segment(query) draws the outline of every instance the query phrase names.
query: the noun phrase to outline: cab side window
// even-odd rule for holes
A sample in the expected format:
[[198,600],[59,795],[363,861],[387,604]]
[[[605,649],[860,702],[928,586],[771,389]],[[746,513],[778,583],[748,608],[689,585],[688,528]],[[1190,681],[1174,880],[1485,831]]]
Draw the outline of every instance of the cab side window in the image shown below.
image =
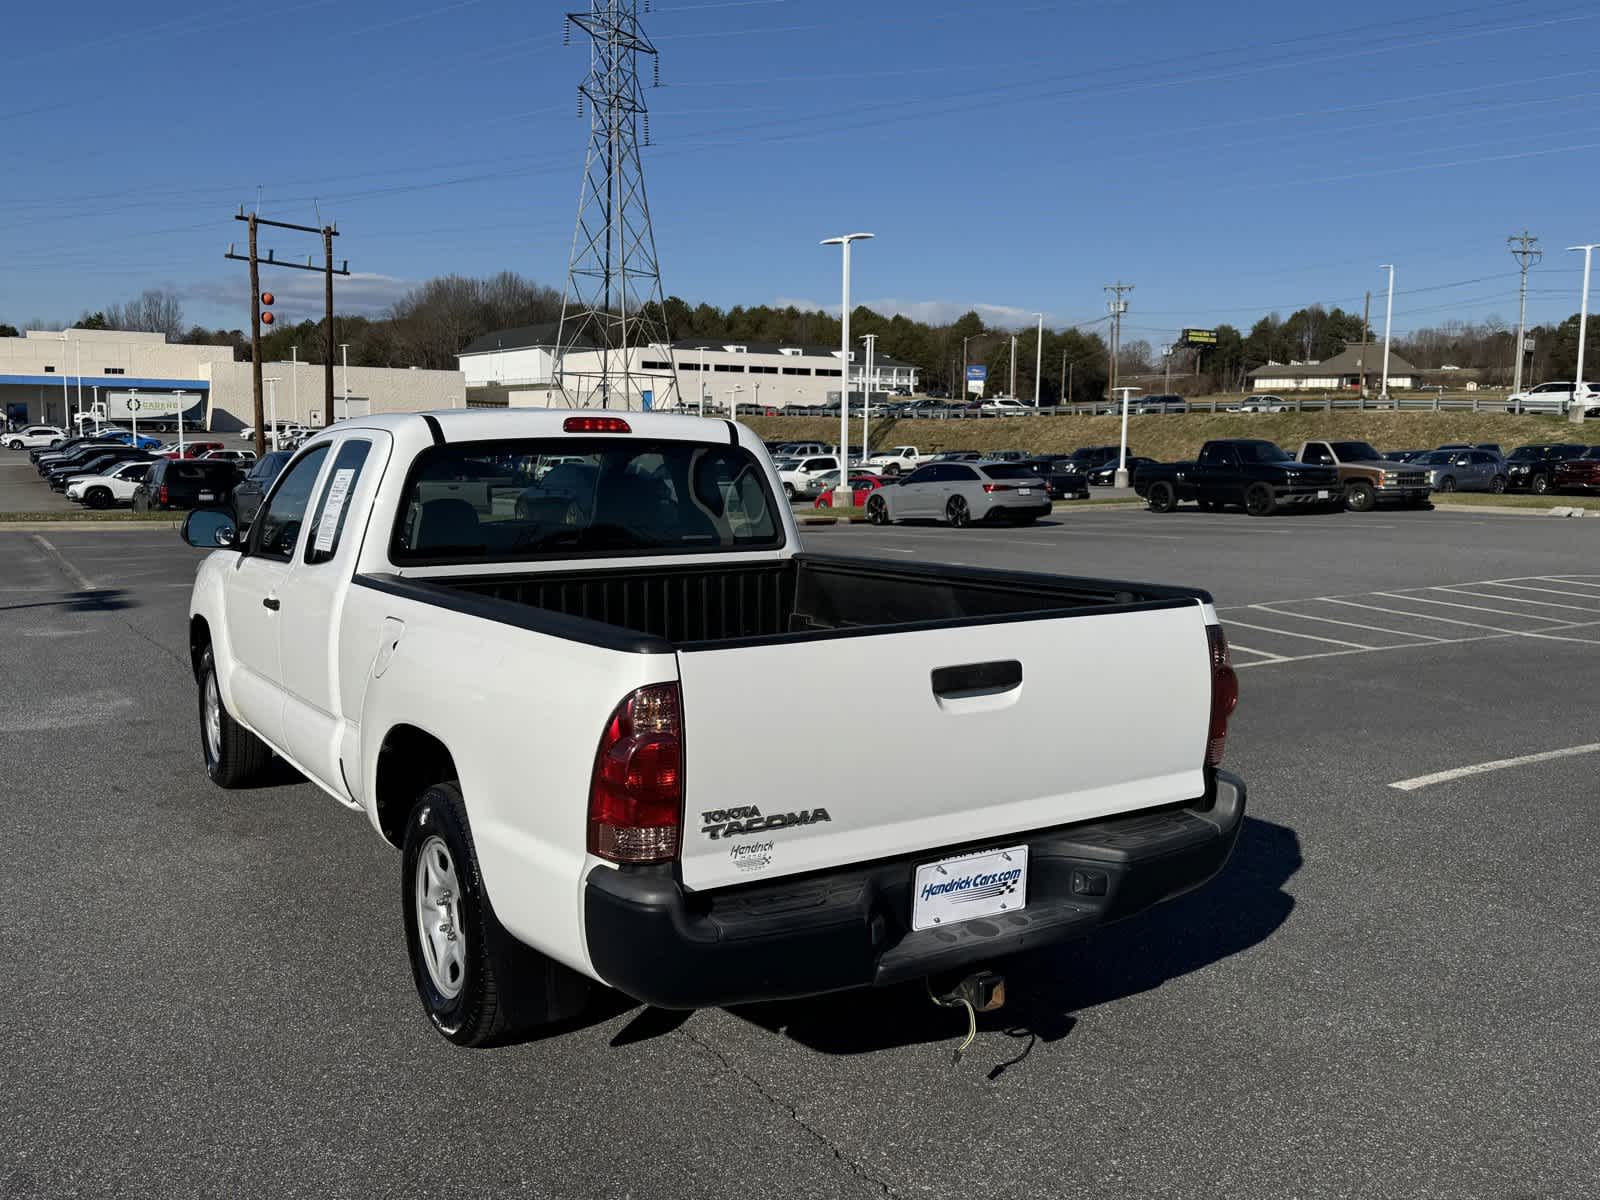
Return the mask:
[[341,535],[349,510],[349,502],[371,448],[370,441],[354,439],[343,442],[337,453],[327,481],[322,488],[307,539],[304,561],[312,565],[328,561],[337,555]]
[[305,518],[313,487],[327,454],[328,446],[318,446],[289,466],[257,518],[252,547],[253,554],[287,562],[292,558]]

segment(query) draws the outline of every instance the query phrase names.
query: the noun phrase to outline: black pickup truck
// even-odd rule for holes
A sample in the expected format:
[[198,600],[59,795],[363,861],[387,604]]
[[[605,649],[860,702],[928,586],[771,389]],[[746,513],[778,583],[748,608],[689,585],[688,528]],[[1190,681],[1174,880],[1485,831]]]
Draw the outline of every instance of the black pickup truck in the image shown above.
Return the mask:
[[1344,495],[1336,468],[1303,464],[1272,442],[1254,439],[1225,439],[1205,442],[1197,461],[1149,465],[1138,470],[1133,481],[1136,494],[1146,499],[1152,512],[1172,512],[1181,501],[1196,501],[1203,510],[1217,510],[1234,504],[1257,516],[1270,515],[1283,506],[1341,508]]

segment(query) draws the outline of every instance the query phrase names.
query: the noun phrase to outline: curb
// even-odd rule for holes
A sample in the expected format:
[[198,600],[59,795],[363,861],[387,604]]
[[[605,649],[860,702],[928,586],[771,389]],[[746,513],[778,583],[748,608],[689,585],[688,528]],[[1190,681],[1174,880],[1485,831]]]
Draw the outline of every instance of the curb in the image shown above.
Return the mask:
[[1448,501],[1441,502],[1436,497],[1433,502],[1436,511],[1471,514],[1476,513],[1533,517],[1544,517],[1554,515],[1565,517],[1600,517],[1600,511],[1560,506],[1548,508],[1536,508],[1452,503]]

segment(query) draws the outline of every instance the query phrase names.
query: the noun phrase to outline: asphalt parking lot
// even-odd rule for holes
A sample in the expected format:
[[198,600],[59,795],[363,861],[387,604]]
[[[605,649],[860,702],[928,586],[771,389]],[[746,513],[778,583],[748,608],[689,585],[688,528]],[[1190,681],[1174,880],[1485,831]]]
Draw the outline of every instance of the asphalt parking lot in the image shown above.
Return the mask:
[[236,794],[213,789],[201,767],[185,632],[187,588],[197,556],[168,531],[0,533],[0,740],[10,792],[0,814],[9,866],[0,879],[13,1007],[0,1035],[8,1083],[0,1097],[0,1196],[929,1196],[1550,1198],[1592,1195],[1600,1175],[1600,944],[1596,940],[1596,723],[1586,704],[1600,661],[1600,523],[1439,511],[1282,517],[1080,509],[1024,529],[822,526],[805,534],[811,548],[1195,585],[1212,590],[1243,670],[1227,763],[1249,781],[1251,815],[1232,864],[1202,890],[1086,941],[1009,965],[1012,999],[952,1066],[964,1022],[912,987],[684,1016],[607,1000],[563,1035],[487,1053],[453,1049],[429,1029],[413,993],[400,930],[398,858],[365,823],[301,782]]

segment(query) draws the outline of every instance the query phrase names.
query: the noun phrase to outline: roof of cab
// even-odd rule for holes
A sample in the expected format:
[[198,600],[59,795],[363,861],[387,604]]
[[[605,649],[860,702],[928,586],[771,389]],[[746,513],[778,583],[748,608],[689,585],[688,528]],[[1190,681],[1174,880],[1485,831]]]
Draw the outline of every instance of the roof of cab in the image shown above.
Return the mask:
[[446,443],[533,437],[582,436],[564,431],[565,420],[575,417],[619,417],[626,421],[632,434],[662,438],[716,443],[742,440],[749,446],[755,436],[740,425],[735,437],[727,420],[683,415],[618,410],[572,409],[488,409],[472,408],[384,414],[342,421],[319,432],[324,433],[361,428],[385,430],[399,437],[423,436]]

